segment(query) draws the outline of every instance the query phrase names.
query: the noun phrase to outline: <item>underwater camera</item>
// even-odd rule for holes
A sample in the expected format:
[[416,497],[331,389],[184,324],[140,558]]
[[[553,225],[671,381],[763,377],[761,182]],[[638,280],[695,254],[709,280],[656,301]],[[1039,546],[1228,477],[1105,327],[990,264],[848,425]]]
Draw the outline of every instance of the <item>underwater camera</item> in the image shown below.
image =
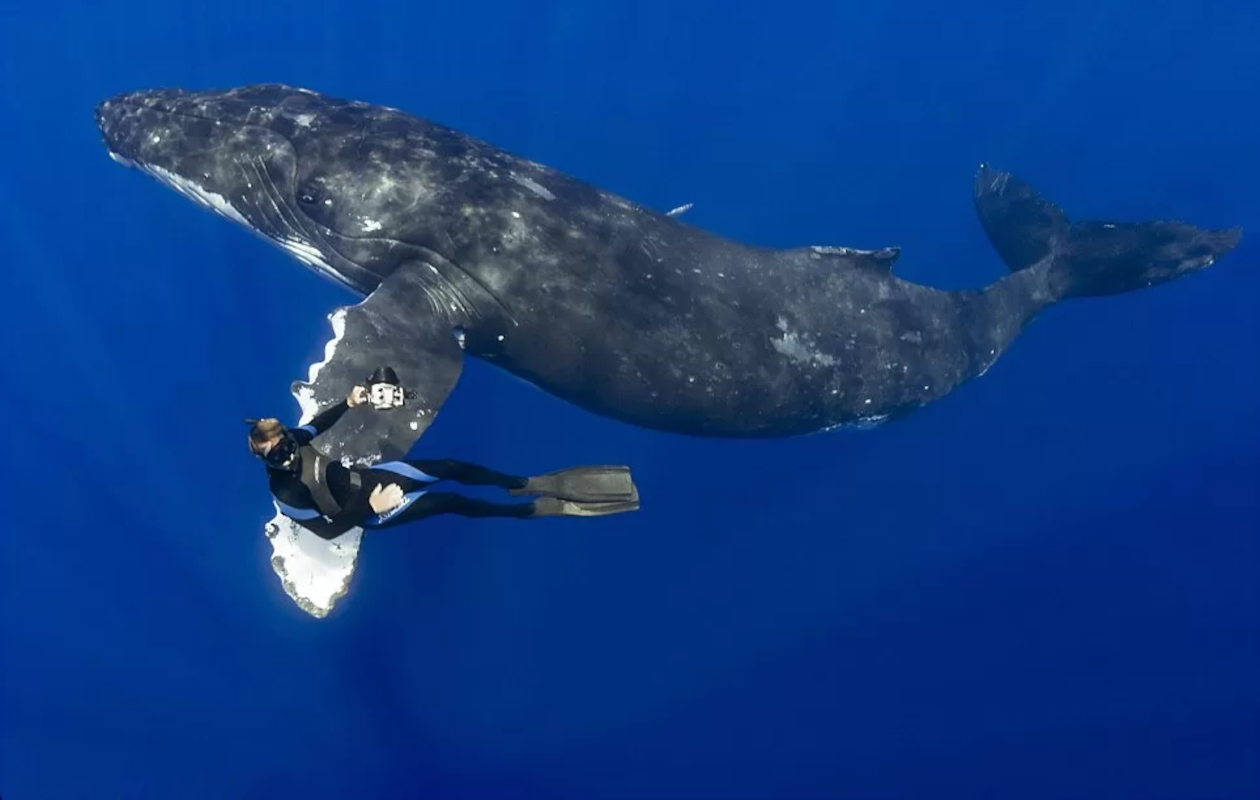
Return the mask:
[[375,409],[380,410],[401,407],[404,403],[408,393],[401,386],[396,372],[390,367],[386,366],[377,369],[368,377],[367,382],[370,402]]

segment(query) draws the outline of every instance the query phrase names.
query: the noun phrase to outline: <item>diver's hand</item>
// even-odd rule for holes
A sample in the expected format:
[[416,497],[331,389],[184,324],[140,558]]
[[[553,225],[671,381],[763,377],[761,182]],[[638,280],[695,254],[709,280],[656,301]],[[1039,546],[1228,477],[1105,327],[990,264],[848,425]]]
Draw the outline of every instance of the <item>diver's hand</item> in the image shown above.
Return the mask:
[[378,485],[371,493],[369,497],[369,504],[373,511],[378,514],[394,509],[402,503],[404,495],[399,484],[391,484],[387,486]]
[[363,386],[355,386],[348,395],[346,400],[349,407],[354,407],[369,400],[369,394],[367,389]]

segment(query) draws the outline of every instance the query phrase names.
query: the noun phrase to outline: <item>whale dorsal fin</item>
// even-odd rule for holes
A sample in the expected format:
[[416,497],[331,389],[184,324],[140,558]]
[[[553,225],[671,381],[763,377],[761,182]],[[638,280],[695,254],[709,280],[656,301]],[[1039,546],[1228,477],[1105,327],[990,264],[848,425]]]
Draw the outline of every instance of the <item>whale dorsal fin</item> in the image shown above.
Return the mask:
[[851,265],[876,269],[891,274],[895,263],[901,252],[899,247],[887,247],[874,250],[864,250],[855,248],[834,246],[811,246],[806,249],[812,258],[841,260]]

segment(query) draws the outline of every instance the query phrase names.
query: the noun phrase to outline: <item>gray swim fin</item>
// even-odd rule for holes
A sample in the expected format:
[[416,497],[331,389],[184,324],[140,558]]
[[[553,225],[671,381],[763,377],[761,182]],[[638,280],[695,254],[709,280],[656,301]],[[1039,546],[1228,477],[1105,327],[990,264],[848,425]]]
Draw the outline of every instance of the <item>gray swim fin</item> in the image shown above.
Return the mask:
[[580,502],[551,497],[542,497],[533,502],[533,517],[562,516],[589,517],[610,515],[638,510],[640,506],[637,491],[630,498],[611,502]]
[[634,484],[628,466],[581,466],[528,478],[526,487],[508,490],[510,494],[517,496],[532,495],[574,501],[581,503],[607,503],[626,502],[632,499],[637,502],[637,489]]

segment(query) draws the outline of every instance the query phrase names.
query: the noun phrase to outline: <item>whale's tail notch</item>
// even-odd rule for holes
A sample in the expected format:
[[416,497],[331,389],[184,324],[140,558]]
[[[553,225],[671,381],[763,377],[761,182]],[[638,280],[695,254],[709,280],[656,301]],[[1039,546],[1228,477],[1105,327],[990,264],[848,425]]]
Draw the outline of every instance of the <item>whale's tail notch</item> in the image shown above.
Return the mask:
[[974,204],[989,240],[1012,273],[1034,268],[1045,276],[1044,299],[1052,302],[1063,299],[1118,294],[1157,285],[1206,268],[1239,245],[1241,228],[1206,230],[1178,221],[1119,222],[1097,221],[1071,222],[1060,208],[1040,196],[1028,184],[1014,176],[982,164],[974,184]]

